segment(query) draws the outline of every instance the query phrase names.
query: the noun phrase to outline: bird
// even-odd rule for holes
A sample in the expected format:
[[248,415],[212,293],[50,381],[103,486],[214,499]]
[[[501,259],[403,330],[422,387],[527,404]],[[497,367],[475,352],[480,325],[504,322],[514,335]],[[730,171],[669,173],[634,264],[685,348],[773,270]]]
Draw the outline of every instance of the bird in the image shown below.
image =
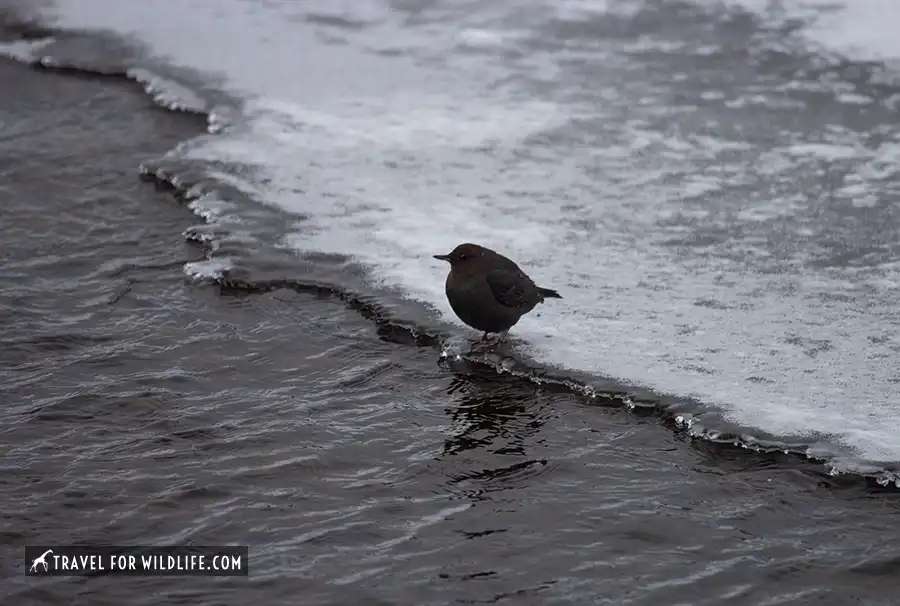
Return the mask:
[[499,342],[507,338],[509,330],[526,314],[547,298],[563,298],[557,291],[537,286],[531,278],[522,271],[516,263],[499,253],[483,246],[468,242],[457,245],[449,254],[432,255],[436,259],[450,263],[450,270],[445,283],[445,292],[452,310],[466,325],[483,332],[482,341],[488,340],[489,333],[499,333]]

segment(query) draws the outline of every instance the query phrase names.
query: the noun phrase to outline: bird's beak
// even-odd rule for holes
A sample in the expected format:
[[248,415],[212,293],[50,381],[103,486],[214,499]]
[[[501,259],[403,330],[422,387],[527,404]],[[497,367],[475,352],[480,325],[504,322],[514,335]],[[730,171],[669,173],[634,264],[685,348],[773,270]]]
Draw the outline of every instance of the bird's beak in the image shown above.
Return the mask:
[[449,262],[449,255],[434,255],[433,257],[436,259]]

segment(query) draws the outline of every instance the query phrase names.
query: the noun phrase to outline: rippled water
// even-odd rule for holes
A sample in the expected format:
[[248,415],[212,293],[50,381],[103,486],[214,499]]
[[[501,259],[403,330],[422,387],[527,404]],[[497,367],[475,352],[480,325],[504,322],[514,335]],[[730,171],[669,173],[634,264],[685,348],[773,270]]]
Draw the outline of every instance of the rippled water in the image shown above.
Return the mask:
[[[206,2],[121,4],[82,0],[46,8],[64,29],[5,27],[2,50],[13,59],[62,69],[41,73],[3,62],[0,74],[22,94],[4,96],[0,111],[3,187],[0,389],[5,479],[0,487],[5,545],[71,542],[141,543],[228,542],[252,545],[251,580],[25,580],[15,555],[1,564],[16,575],[2,594],[16,603],[86,601],[200,602],[407,603],[815,604],[827,600],[888,605],[896,594],[896,495],[827,475],[831,466],[887,478],[898,462],[896,386],[896,92],[889,70],[816,47],[834,18],[801,29],[793,12],[742,3],[404,3]],[[443,270],[430,258],[461,240],[481,241],[508,252],[565,297],[518,324],[512,345],[486,356],[467,355],[469,333],[454,320],[442,296]],[[91,73],[121,74],[141,83],[164,110],[117,79],[89,79]],[[830,467],[782,454],[784,449],[822,457]],[[769,455],[714,442],[772,446]]]

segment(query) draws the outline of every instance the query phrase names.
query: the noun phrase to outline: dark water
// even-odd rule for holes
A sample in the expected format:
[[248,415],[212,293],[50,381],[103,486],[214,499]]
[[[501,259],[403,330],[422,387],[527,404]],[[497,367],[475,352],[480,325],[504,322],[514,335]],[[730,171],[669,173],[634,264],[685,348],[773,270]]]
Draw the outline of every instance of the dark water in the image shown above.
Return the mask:
[[[181,236],[196,220],[172,195],[138,179],[138,165],[205,127],[197,116],[165,112],[125,81],[41,72],[0,61],[0,196],[0,318],[0,422],[3,603],[8,604],[440,604],[896,604],[900,581],[900,498],[855,478],[831,478],[817,465],[792,456],[758,453],[692,440],[657,413],[631,413],[617,406],[465,364],[448,366],[436,346],[376,320],[368,308],[325,290],[296,288],[254,292],[197,283],[184,276],[184,263],[205,257],[203,249]],[[81,543],[119,544],[237,543],[251,545],[250,579],[26,578],[25,544]]]

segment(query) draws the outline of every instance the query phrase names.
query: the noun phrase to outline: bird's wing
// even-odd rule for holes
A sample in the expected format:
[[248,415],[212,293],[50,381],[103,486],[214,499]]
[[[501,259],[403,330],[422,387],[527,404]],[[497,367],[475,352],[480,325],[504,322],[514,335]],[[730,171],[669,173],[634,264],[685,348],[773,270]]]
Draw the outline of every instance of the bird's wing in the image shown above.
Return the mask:
[[487,273],[486,280],[496,300],[505,306],[514,308],[523,306],[528,302],[529,286],[531,286],[530,279],[520,271],[511,271],[503,269],[496,269]]

